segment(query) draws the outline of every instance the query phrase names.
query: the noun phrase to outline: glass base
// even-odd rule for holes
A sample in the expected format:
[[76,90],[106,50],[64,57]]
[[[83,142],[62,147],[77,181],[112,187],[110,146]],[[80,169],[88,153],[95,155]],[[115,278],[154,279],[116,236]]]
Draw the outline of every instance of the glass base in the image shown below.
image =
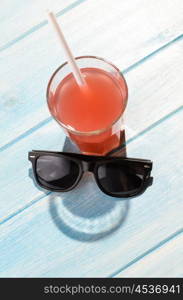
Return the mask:
[[[120,134],[120,146],[114,149],[105,155],[110,156],[118,156],[125,157],[127,156],[126,143],[125,134],[125,130],[123,129]],[[72,140],[67,137],[66,136],[65,142],[63,147],[63,151],[68,152],[77,153],[81,153],[80,150],[74,142],[72,142]],[[88,155],[90,153],[82,153]],[[93,155],[95,155],[94,153]]]

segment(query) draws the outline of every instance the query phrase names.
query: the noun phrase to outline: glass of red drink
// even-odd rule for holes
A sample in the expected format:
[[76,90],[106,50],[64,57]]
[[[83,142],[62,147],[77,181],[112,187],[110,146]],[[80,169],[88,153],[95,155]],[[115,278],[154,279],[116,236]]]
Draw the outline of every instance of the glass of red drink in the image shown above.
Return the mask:
[[86,85],[82,87],[78,86],[67,62],[60,66],[53,74],[48,84],[47,91],[47,100],[49,109],[51,114],[55,119],[63,128],[65,132],[78,147],[82,153],[93,155],[105,155],[112,150],[116,148],[120,145],[121,141],[122,119],[124,111],[126,107],[128,95],[128,90],[126,82],[123,76],[120,72],[118,68],[111,63],[101,58],[93,56],[83,56],[75,58],[77,63],[85,80]]

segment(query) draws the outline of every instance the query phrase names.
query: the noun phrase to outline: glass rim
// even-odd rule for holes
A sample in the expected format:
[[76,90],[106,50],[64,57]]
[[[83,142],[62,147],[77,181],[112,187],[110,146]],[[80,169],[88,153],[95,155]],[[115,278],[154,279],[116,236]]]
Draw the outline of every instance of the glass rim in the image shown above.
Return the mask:
[[126,92],[126,96],[124,108],[122,112],[111,124],[104,128],[99,129],[92,131],[81,131],[73,129],[66,125],[60,121],[54,116],[52,115],[51,110],[49,104],[49,95],[50,87],[55,76],[64,66],[68,64],[68,61],[65,62],[56,69],[53,73],[48,83],[46,93],[47,102],[48,108],[50,112],[52,117],[56,120],[56,122],[69,132],[70,132],[77,135],[83,135],[85,136],[96,135],[104,132],[111,128],[111,127],[119,121],[125,110],[127,104],[128,96],[128,87],[125,79],[121,71],[112,63],[103,58],[96,56],[89,55],[87,56],[81,56],[75,57],[76,60],[88,58],[94,59],[102,61],[111,66],[118,72],[122,79],[125,85]]

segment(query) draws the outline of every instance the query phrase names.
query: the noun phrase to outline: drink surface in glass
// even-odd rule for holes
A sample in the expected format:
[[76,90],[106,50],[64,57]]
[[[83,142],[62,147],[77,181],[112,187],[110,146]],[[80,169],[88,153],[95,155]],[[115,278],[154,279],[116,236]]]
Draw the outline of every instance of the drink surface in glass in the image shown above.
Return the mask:
[[79,66],[86,83],[86,85],[82,87],[78,86],[72,73],[65,71],[62,76],[58,76],[64,66],[58,69],[53,75],[48,86],[47,96],[48,98],[48,104],[50,111],[53,116],[66,131],[67,135],[76,143],[82,153],[87,154],[100,155],[104,155],[120,145],[121,137],[122,116],[126,106],[127,98],[127,84],[117,68],[101,59],[93,57],[79,57],[77,63],[82,61],[81,65]]

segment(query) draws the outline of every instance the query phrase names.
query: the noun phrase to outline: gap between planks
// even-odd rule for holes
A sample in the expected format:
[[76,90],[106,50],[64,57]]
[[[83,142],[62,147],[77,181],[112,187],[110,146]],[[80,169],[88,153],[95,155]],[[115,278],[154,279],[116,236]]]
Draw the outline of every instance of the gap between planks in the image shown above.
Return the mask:
[[[47,25],[49,21],[45,20],[34,26],[30,29],[23,33],[19,36],[12,40],[0,47],[0,52],[1,52],[7,49],[25,38],[41,28]],[[56,13],[56,16],[59,17],[63,15],[71,10],[84,2],[88,1],[90,0],[78,0],[72,3],[68,6]]]
[[115,272],[108,276],[110,277],[108,278],[113,277],[117,277],[119,273],[121,273],[129,267],[130,267],[142,259],[146,256],[157,250],[159,248],[163,246],[169,242],[174,239],[179,235],[183,233],[183,228],[182,228],[166,238],[158,243],[153,247],[143,253],[131,261],[120,269],[119,269]]

